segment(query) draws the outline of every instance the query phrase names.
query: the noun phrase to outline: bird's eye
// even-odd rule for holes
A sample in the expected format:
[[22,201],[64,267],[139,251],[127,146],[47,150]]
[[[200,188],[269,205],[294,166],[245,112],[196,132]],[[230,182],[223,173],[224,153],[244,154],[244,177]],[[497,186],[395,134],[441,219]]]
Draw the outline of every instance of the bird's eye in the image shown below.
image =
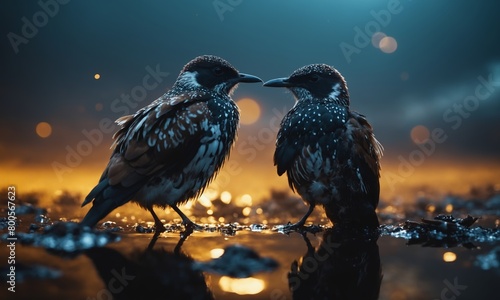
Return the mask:
[[313,83],[319,81],[320,78],[319,75],[315,74],[313,74],[309,77],[309,81]]
[[219,76],[223,74],[224,72],[223,68],[219,66],[215,67],[212,70],[214,75]]

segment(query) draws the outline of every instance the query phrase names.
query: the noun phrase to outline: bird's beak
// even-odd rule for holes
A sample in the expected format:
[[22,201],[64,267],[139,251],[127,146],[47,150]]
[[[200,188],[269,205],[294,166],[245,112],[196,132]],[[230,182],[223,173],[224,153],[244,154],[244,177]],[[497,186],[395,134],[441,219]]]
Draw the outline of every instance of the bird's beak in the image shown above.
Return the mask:
[[243,73],[239,73],[239,77],[237,80],[237,82],[252,83],[259,82],[263,82],[261,78],[252,75]]
[[289,78],[277,78],[268,81],[263,84],[264,86],[269,87],[290,87],[291,85],[291,84],[288,79]]

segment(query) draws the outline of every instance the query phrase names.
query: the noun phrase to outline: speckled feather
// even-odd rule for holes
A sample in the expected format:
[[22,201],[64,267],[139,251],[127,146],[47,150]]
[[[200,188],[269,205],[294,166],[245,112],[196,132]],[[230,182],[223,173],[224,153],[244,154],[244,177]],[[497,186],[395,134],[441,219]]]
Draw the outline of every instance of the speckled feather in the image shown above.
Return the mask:
[[303,76],[315,73],[322,74],[323,74],[327,76],[335,76],[341,78],[344,83],[346,82],[340,72],[334,68],[326,64],[310,64],[297,69],[290,76],[290,78]]
[[109,162],[101,177],[100,182],[89,194],[84,201],[83,206],[93,200],[95,207],[100,205],[104,208],[92,216],[90,211],[81,224],[92,226],[113,209],[129,201],[133,201],[145,208],[173,206],[198,196],[215,176],[227,158],[234,142],[239,121],[239,110],[229,95],[236,84],[223,82],[211,88],[200,85],[196,80],[194,69],[201,66],[217,64],[227,68],[231,75],[238,73],[229,63],[215,56],[201,56],[186,64],[171,90],[133,115],[121,117],[116,122],[122,127],[114,134],[114,150]]
[[[320,204],[324,205],[330,218],[335,222],[343,220],[351,209],[355,211],[361,206],[369,206],[373,215],[379,199],[379,161],[383,151],[381,144],[376,140],[371,126],[363,115],[350,110],[349,105],[350,100],[345,81],[341,74],[330,66],[321,64],[305,66],[295,71],[287,80],[295,86],[288,87],[297,99],[295,106],[290,110],[282,121],[278,135],[274,160],[279,175],[287,173],[289,185],[301,195],[304,200],[312,205]],[[315,85],[307,81],[311,74],[320,74],[328,83],[328,87]],[[348,218],[357,218],[349,214]]]
[[[118,162],[126,161],[126,165],[115,163],[108,166],[108,177],[111,185],[118,184],[130,186],[147,177],[147,182],[144,188],[138,191],[138,196],[136,200],[141,206],[148,207],[153,203],[162,207],[184,202],[198,195],[216,174],[229,154],[231,146],[235,139],[239,116],[238,110],[235,104],[227,98],[204,91],[199,91],[176,96],[166,95],[145,108],[129,119],[115,136],[116,147],[114,156],[118,157]],[[165,194],[159,193],[151,199],[152,190],[156,186],[164,186],[166,181],[171,182],[171,187],[176,193]],[[196,154],[212,142],[212,151],[208,161],[204,156],[211,149],[205,149],[204,153]],[[207,161],[192,161],[195,158]],[[200,163],[205,167],[195,167]],[[223,116],[215,115],[224,112]],[[116,167],[119,172],[113,172]],[[193,183],[190,188],[189,182]]]

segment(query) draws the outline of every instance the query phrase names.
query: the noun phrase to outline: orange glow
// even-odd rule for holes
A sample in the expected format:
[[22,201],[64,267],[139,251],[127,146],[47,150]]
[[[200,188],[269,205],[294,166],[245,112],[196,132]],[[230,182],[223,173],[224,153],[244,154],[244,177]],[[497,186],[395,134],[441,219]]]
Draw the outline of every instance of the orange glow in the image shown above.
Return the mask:
[[421,144],[427,142],[430,136],[430,132],[429,132],[428,128],[422,125],[418,125],[414,127],[413,127],[410,134],[412,141],[416,144]]
[[[382,162],[382,166],[380,182],[381,190],[381,200],[388,200],[393,197],[402,197],[407,201],[412,201],[419,192],[431,193],[436,196],[443,196],[447,194],[451,191],[457,195],[467,195],[473,187],[488,184],[494,184],[498,182],[498,172],[500,172],[500,164],[497,162],[482,162],[474,161],[457,163],[455,159],[444,160],[440,157],[429,156],[424,164],[417,166],[410,166],[409,170],[403,168],[401,163],[394,160],[389,160],[385,157]],[[436,207],[427,207],[431,213]]]
[[381,39],[379,43],[379,47],[382,52],[390,54],[391,53],[395,52],[397,48],[397,41],[392,37],[386,36]]
[[[447,161],[437,158],[429,157],[425,164],[415,167],[410,174],[400,173],[399,162],[384,157],[380,179],[381,191],[381,201],[389,201],[394,197],[402,197],[403,201],[413,201],[418,193],[422,191],[430,191],[438,195],[445,195],[451,191],[455,194],[462,195],[469,193],[472,187],[490,183],[499,184],[498,176],[500,169],[500,164],[495,162],[476,162],[456,164],[454,160]],[[95,186],[105,164],[105,160],[89,164],[82,164],[60,178],[56,174],[52,169],[49,162],[39,167],[33,167],[23,166],[21,162],[1,163],[0,167],[8,176],[0,179],[0,186],[15,184],[20,192],[42,192],[46,195],[43,199],[49,200],[42,205],[50,205],[54,196],[57,191],[68,191],[81,194],[82,198]],[[270,190],[287,191],[292,194],[288,186],[286,176],[277,177],[274,165],[265,162],[259,163],[241,163],[241,172],[227,179],[223,176],[216,178],[209,188],[221,191],[220,197],[227,200],[230,194],[232,198],[231,203],[243,208],[248,206],[254,208],[260,204],[263,199],[269,199]],[[134,204],[130,204],[129,208],[137,217],[142,210]],[[183,206],[187,211],[195,202],[190,201]],[[430,206],[426,208],[430,212],[435,211],[435,206]],[[148,212],[144,210],[144,216],[149,218]],[[87,210],[86,206],[81,212],[80,216]],[[173,216],[165,216],[169,221]],[[224,167],[220,175],[226,172]],[[167,214],[168,210],[159,214]],[[207,200],[205,205],[210,204]],[[117,212],[126,211],[121,209]]]
[[242,207],[249,206],[253,205],[252,204],[252,196],[248,194],[245,194],[235,200],[235,205]]
[[36,132],[38,136],[42,138],[46,138],[50,136],[52,133],[52,127],[49,123],[45,122],[41,122],[36,125]]
[[408,299],[408,296],[406,292],[398,289],[399,290],[395,290],[391,291],[390,298],[388,299],[393,300],[404,300]]
[[94,75],[94,79],[97,80],[99,80],[101,76],[99,76],[101,75],[97,73]]
[[254,123],[259,120],[261,113],[260,104],[259,106],[258,102],[250,98],[244,98],[237,101],[237,104],[240,109],[240,115],[241,113],[240,120],[241,124],[245,125],[249,125]]
[[[479,187],[491,184],[500,190],[500,181],[498,177],[500,170],[500,161],[483,160],[476,158],[465,159],[451,156],[444,157],[438,152],[426,157],[423,164],[401,166],[400,155],[409,163],[409,152],[397,153],[386,154],[381,161],[380,194],[381,202],[391,202],[396,196],[404,202],[414,201],[420,192],[429,193],[436,197],[443,196],[452,192],[456,195],[468,195],[473,187]],[[41,192],[45,195],[40,205],[52,205],[56,190],[81,194],[80,202],[96,184],[109,159],[110,152],[108,143],[103,142],[101,147],[94,149],[90,156],[82,157],[81,163],[75,166],[68,165],[65,151],[57,151],[64,148],[68,141],[54,141],[54,152],[43,152],[37,165],[29,164],[14,156],[0,163],[0,168],[8,175],[0,178],[0,186],[16,185],[20,194],[24,192]],[[280,176],[276,175],[276,168],[273,164],[274,143],[262,144],[262,148],[253,148],[256,156],[250,157],[240,150],[245,137],[241,135],[237,141],[228,161],[205,191],[202,201],[205,205],[203,212],[195,213],[195,217],[207,217],[205,212],[211,208],[217,221],[220,215],[212,205],[217,198],[223,203],[236,205],[241,208],[252,207],[252,213],[259,214],[258,208],[263,201],[270,199],[271,190],[284,191],[293,195],[289,187],[286,175]],[[150,214],[145,210],[139,209],[135,203],[117,209],[121,217],[135,215],[136,219],[151,220]],[[171,209],[161,210],[157,209],[159,217],[170,221],[178,217]],[[62,174],[57,174],[52,165],[55,160],[67,167]],[[75,208],[75,216],[82,216],[91,206],[83,208]],[[181,207],[187,214],[190,207],[198,203],[190,201]],[[426,209],[432,213],[436,208],[431,206]],[[267,214],[264,208],[262,214]],[[52,134],[51,139],[56,137]]]

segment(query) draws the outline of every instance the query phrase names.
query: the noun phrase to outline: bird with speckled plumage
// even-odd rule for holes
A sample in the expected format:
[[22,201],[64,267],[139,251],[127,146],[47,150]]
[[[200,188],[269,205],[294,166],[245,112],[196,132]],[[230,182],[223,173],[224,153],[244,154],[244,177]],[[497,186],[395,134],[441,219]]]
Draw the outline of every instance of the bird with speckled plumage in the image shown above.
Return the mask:
[[279,176],[286,172],[290,188],[298,193],[309,205],[309,209],[300,221],[288,227],[292,229],[303,226],[316,205],[322,205],[328,217],[333,223],[359,227],[366,226],[374,228],[378,226],[378,219],[375,211],[379,201],[379,184],[380,160],[383,150],[382,145],[376,140],[371,126],[365,116],[350,109],[350,99],[345,78],[334,68],[324,64],[311,64],[298,69],[286,78],[273,79],[263,84],[268,87],[284,87],[290,90],[296,100],[294,107],[288,112],[282,121],[277,138],[274,160]]
[[90,192],[83,202],[82,207],[92,202],[94,204],[80,223],[85,226],[94,226],[114,209],[131,201],[150,211],[155,221],[156,232],[161,232],[166,229],[153,210],[154,205],[162,208],[171,207],[179,214],[184,225],[192,227],[196,226],[176,205],[198,197],[215,176],[227,158],[234,143],[239,122],[239,111],[230,96],[239,83],[262,82],[260,78],[239,72],[228,62],[216,56],[204,55],[194,59],[184,66],[171,90],[134,114],[121,117],[116,121],[122,128],[114,134],[113,153],[98,183]]

